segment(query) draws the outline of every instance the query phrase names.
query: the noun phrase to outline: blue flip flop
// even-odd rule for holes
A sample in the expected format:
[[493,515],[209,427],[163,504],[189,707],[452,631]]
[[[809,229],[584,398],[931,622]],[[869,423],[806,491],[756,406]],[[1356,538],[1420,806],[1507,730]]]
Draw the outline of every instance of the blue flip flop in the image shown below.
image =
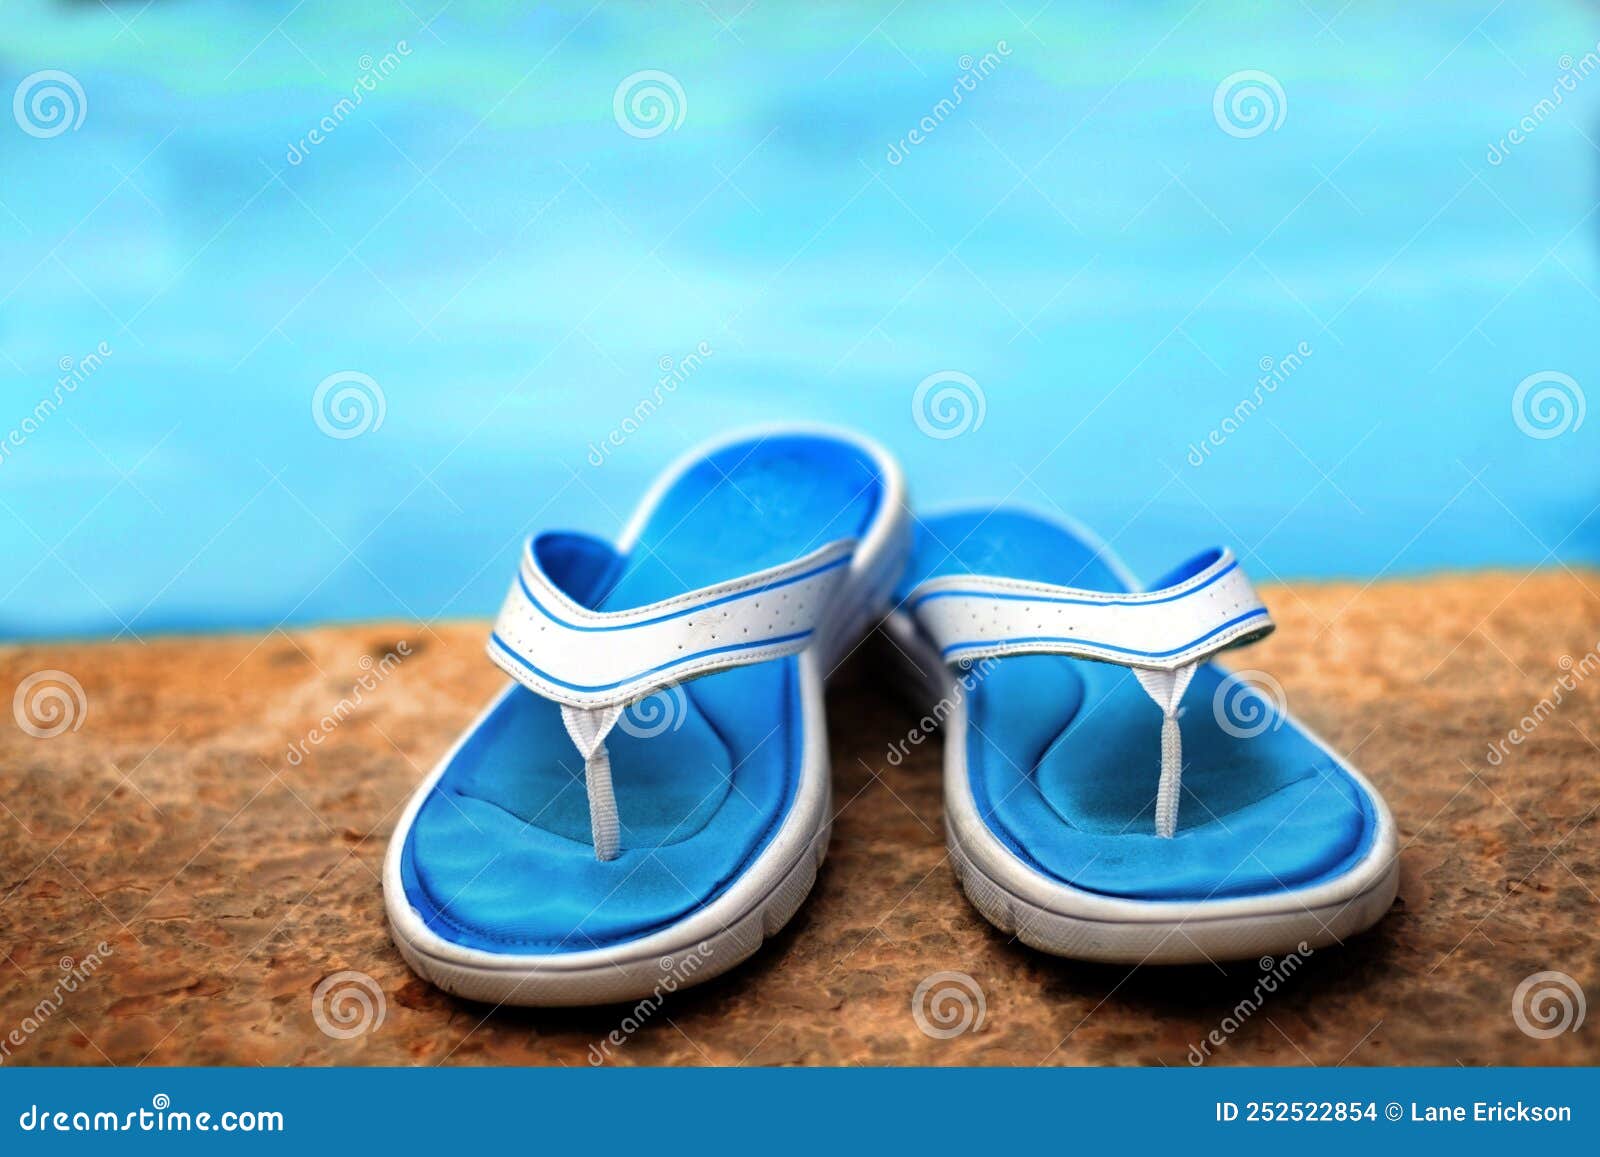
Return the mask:
[[946,829],[954,869],[974,905],[992,923],[1043,951],[1076,958],[1121,963],[1178,963],[1245,958],[1336,943],[1378,922],[1395,897],[1398,865],[1395,825],[1373,786],[1287,713],[1282,704],[1207,660],[1222,650],[1255,641],[1273,629],[1270,617],[1231,552],[1215,549],[1190,560],[1145,590],[1103,543],[1065,522],[1005,508],[957,512],[922,520],[886,632],[940,706],[934,717],[944,719]]
[[790,919],[811,887],[827,843],[831,813],[822,681],[883,613],[910,546],[902,472],[882,448],[854,436],[802,427],[740,435],[687,456],[658,481],[615,546],[577,533],[543,533],[530,540],[488,645],[488,656],[513,679],[411,798],[392,838],[383,877],[394,942],[417,973],[457,995],[495,1003],[565,1005],[631,1000],[708,979],[736,965]]

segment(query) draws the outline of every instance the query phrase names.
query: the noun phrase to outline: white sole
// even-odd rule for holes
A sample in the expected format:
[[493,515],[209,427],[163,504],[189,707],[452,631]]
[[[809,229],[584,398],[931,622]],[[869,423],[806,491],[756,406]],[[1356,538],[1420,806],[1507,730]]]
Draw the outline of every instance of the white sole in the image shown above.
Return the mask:
[[[860,445],[877,463],[884,482],[883,513],[858,546],[847,582],[812,647],[799,656],[801,715],[805,740],[797,793],[776,834],[750,865],[723,893],[671,926],[626,942],[602,948],[550,954],[493,953],[458,945],[432,931],[406,897],[401,874],[401,853],[413,821],[461,745],[518,685],[512,682],[465,732],[408,801],[391,838],[384,864],[383,889],[392,938],[410,967],[423,978],[456,996],[489,1003],[539,1007],[594,1005],[652,998],[714,978],[741,963],[790,921],[811,889],[826,853],[831,827],[831,784],[822,687],[833,666],[884,613],[910,547],[910,525],[904,481],[899,468],[880,446],[853,435],[824,431]],[[658,479],[620,539],[619,548],[625,551],[678,474],[718,446],[750,438],[752,432],[740,432],[685,456]],[[780,432],[817,430],[813,427],[786,427]]]
[[[714,978],[746,960],[791,920],[813,887],[827,850],[831,826],[825,822],[799,857],[770,885],[764,879],[769,869],[758,865],[750,870],[763,890],[749,909],[726,922],[715,904],[699,911],[709,929],[702,940],[694,938],[686,923],[609,950],[530,958],[481,954],[488,959],[462,960],[459,947],[447,944],[447,954],[438,953],[437,938],[420,937],[391,918],[391,932],[404,960],[417,974],[452,995],[485,1003],[537,1007],[585,1006],[631,1001],[660,996]],[[832,801],[824,798],[824,813]]]
[[1116,964],[1194,964],[1309,951],[1341,942],[1377,923],[1392,905],[1398,887],[1398,839],[1393,819],[1383,799],[1357,770],[1342,761],[1322,740],[1294,720],[1368,794],[1377,817],[1377,830],[1367,855],[1335,880],[1271,895],[1190,902],[1128,900],[1084,891],[1039,873],[1009,850],[983,822],[973,799],[966,762],[966,703],[950,673],[905,614],[896,612],[884,623],[885,630],[906,661],[907,675],[922,684],[925,694],[949,704],[945,717],[944,776],[947,843],[955,875],[970,901],[989,922],[1034,948],[1061,957]]

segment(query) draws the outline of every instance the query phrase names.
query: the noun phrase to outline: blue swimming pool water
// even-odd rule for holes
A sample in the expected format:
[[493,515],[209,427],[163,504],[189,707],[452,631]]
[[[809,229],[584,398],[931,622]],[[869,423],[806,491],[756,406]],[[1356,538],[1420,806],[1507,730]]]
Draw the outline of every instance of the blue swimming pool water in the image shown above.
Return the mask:
[[[799,18],[775,6],[596,7],[429,0],[361,6],[160,0],[147,7],[17,0],[0,41],[0,98],[27,91],[0,126],[0,635],[122,634],[387,616],[487,614],[505,591],[519,537],[536,525],[614,530],[652,474],[687,445],[732,425],[798,417],[861,426],[903,455],[918,499],[931,506],[1000,498],[1070,511],[1102,531],[1146,574],[1215,541],[1234,544],[1259,577],[1350,576],[1597,560],[1600,418],[1578,419],[1597,383],[1600,25],[1580,3],[1411,5],[1397,14],[1329,3],[1089,5],[839,5]],[[67,98],[66,126],[28,98],[54,83]]]

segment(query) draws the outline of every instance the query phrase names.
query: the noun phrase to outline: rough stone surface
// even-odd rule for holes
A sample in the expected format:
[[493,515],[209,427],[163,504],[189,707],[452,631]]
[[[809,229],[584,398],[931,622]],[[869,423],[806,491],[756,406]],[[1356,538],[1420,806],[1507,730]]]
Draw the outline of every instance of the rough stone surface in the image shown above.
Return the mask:
[[[891,767],[886,752],[915,722],[862,650],[830,690],[837,819],[832,849],[814,894],[788,929],[733,974],[673,996],[609,1054],[614,1064],[1186,1064],[1214,1029],[1209,1064],[1567,1064],[1600,1062],[1600,1009],[1578,1030],[1536,1040],[1513,1020],[1512,992],[1531,973],[1559,970],[1600,1000],[1600,818],[1596,818],[1600,687],[1581,683],[1496,767],[1487,752],[1556,688],[1566,656],[1580,664],[1600,640],[1600,575],[1560,571],[1269,589],[1281,630],[1235,664],[1273,672],[1297,713],[1367,771],[1392,802],[1404,843],[1401,901],[1373,933],[1317,954],[1256,1013],[1225,1023],[1261,976],[1256,963],[1176,969],[1087,966],[1040,956],[980,920],[955,886],[943,851],[937,741]],[[402,800],[501,680],[480,653],[481,623],[423,629],[394,624],[137,643],[28,645],[0,650],[0,690],[48,668],[72,674],[88,700],[78,730],[38,739],[6,719],[0,738],[0,1059],[9,1064],[584,1064],[628,1010],[508,1011],[454,1000],[412,976],[387,938],[377,873]],[[382,1024],[346,1040],[324,1034],[313,1017],[313,990],[341,969],[367,972],[384,994]],[[967,973],[983,991],[983,1024],[948,1040],[925,1036],[911,1013],[914,990],[939,971]],[[402,638],[414,651],[297,767],[286,753]],[[64,957],[80,966],[103,940],[109,951],[95,974],[50,1009]]]

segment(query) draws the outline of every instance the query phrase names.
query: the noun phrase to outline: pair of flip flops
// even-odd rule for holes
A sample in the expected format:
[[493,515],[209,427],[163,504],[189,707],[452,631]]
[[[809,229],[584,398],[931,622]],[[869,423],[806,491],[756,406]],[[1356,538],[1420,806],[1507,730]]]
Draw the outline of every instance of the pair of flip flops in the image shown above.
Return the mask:
[[1104,545],[1077,528],[1013,508],[980,509],[912,519],[901,469],[881,447],[848,433],[788,428],[735,437],[689,455],[658,480],[616,545],[578,533],[544,533],[530,540],[488,644],[488,656],[512,678],[406,805],[388,850],[383,881],[393,938],[413,969],[445,990],[479,1001],[544,1006],[621,1002],[705,980],[743,961],[792,917],[817,878],[832,819],[823,681],[875,625],[944,723],[946,824],[951,862],[971,901],[989,921],[1042,951],[1083,959],[1137,964],[1236,959],[1337,942],[1376,923],[1392,902],[1398,880],[1395,824],[1374,787],[1281,709],[1206,660],[1272,630],[1267,611],[1230,552],[1208,551],[1143,589]]

